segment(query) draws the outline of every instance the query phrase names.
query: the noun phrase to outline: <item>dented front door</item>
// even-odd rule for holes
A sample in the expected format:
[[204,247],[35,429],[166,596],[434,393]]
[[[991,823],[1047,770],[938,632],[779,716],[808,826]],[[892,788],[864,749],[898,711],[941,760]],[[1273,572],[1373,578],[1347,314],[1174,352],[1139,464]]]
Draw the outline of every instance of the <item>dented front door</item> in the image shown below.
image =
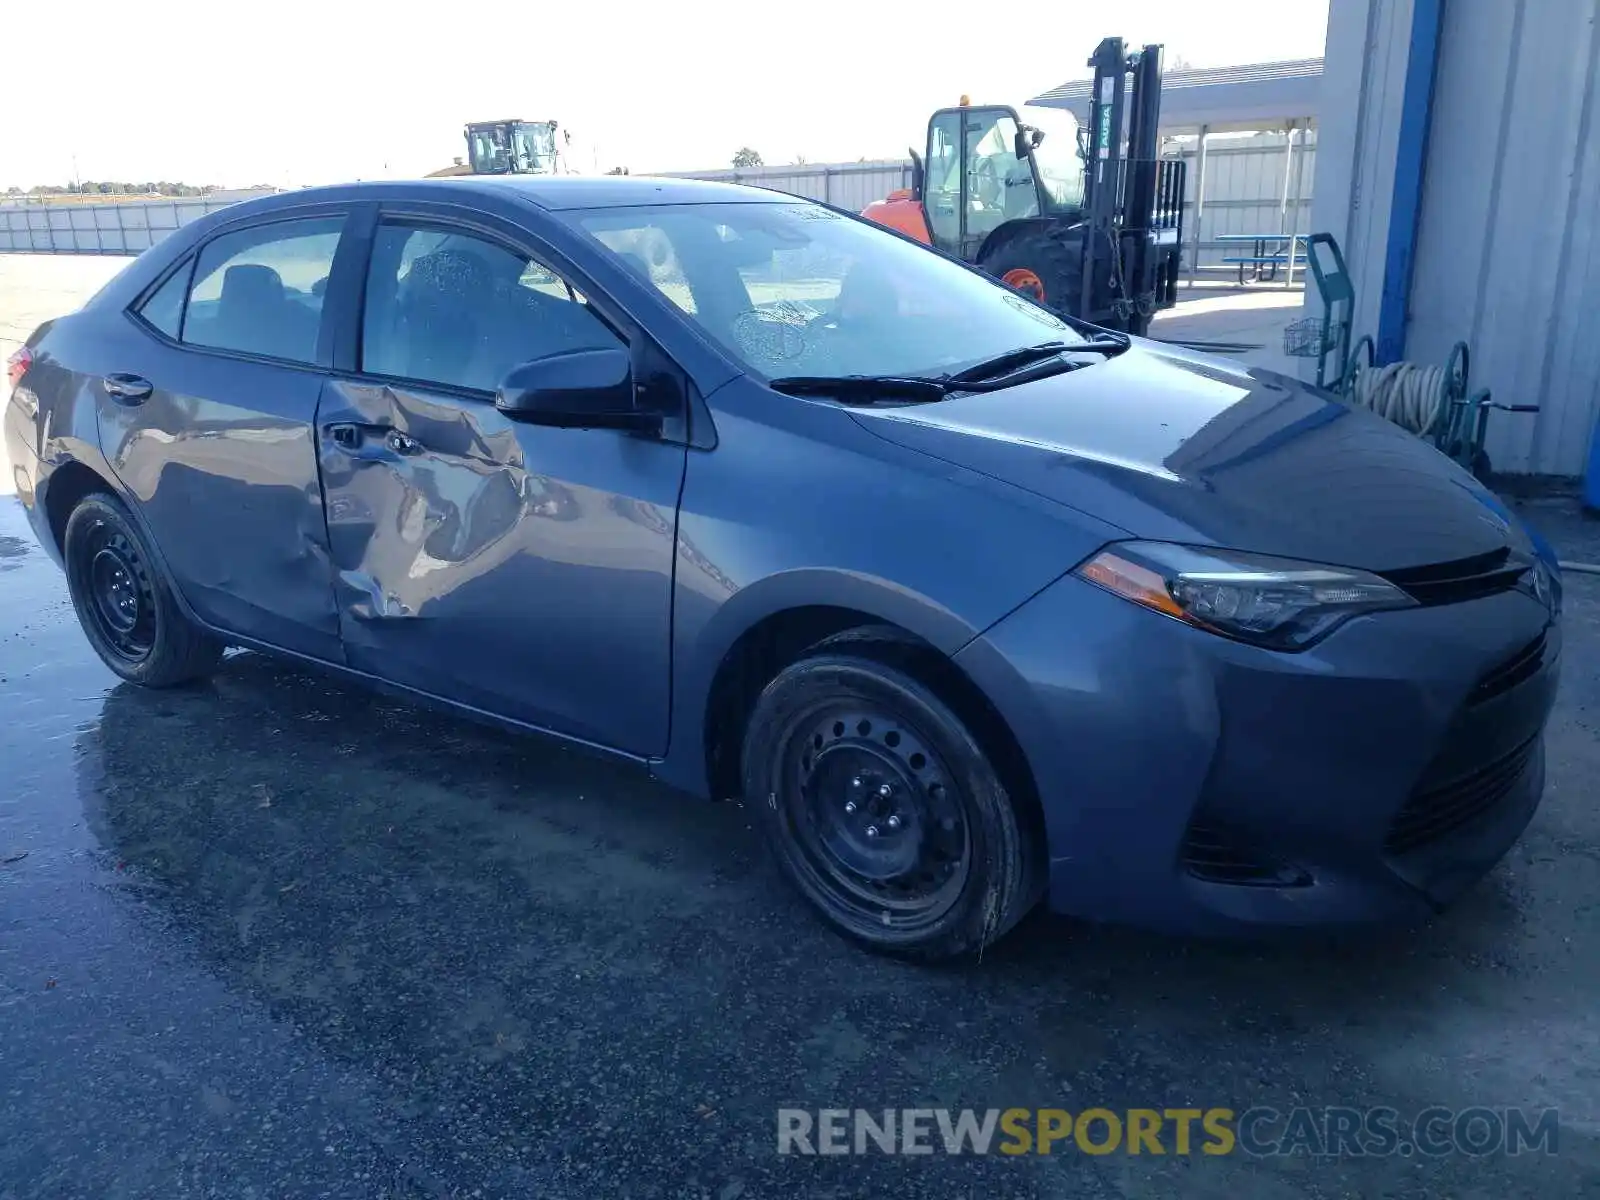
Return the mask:
[[349,665],[397,683],[509,718],[643,756],[665,750],[668,706],[671,598],[676,509],[687,454],[683,446],[601,430],[571,430],[518,425],[488,402],[397,384],[337,380],[326,385],[318,412],[321,468],[342,635]]

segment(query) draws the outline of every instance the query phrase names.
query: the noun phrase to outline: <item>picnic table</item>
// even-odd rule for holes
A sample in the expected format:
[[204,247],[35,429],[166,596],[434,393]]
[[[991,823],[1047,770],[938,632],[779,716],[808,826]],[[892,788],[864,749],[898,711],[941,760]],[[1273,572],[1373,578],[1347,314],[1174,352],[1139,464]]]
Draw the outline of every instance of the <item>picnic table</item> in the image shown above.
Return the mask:
[[1277,233],[1241,233],[1218,235],[1212,240],[1226,244],[1251,245],[1250,254],[1225,255],[1221,261],[1225,264],[1238,266],[1240,285],[1246,283],[1246,269],[1250,269],[1254,280],[1259,282],[1276,280],[1280,266],[1287,269],[1287,282],[1292,284],[1296,266],[1304,264],[1305,255],[1304,244],[1308,235]]

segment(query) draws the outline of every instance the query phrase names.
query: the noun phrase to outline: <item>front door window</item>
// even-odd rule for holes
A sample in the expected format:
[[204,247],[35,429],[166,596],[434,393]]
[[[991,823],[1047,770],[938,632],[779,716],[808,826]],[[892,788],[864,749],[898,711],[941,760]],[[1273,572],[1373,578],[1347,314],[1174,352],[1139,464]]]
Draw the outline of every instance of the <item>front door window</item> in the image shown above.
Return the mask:
[[960,209],[961,199],[961,176],[960,121],[956,111],[946,111],[935,115],[930,123],[927,150],[925,159],[924,202],[933,240],[936,246],[951,251],[957,250],[961,243],[962,225]]

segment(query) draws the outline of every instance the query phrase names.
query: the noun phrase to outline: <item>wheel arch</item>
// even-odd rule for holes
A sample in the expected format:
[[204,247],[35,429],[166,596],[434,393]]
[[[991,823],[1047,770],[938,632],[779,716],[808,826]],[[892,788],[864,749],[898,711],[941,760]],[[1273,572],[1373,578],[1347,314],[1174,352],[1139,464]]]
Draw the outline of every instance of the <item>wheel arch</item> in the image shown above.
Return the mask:
[[64,560],[66,527],[72,513],[85,496],[95,492],[103,492],[116,496],[126,504],[126,499],[110,477],[76,459],[71,459],[58,466],[50,473],[42,498],[42,505],[56,556]]
[[[1001,707],[956,660],[956,653],[982,633],[931,602],[884,583],[874,587],[838,587],[746,589],[724,607],[737,611],[721,613],[687,652],[698,669],[684,672],[675,691],[672,748],[656,771],[665,781],[718,800],[739,794],[739,756],[756,697],[779,672],[823,644],[852,651],[907,672],[932,689],[969,727],[988,753],[1042,850],[1044,825],[1038,787],[1021,743],[1002,715]],[[766,591],[767,603],[736,603],[750,590]]]
[[197,625],[209,628],[194,612],[176,581],[137,501],[121,484],[108,462],[96,455],[62,457],[42,480],[37,496],[53,544],[47,548],[59,563],[65,564],[65,531],[72,512],[86,495],[101,491],[119,501],[137,527],[150,551],[154,564],[167,581],[175,603],[187,618]]

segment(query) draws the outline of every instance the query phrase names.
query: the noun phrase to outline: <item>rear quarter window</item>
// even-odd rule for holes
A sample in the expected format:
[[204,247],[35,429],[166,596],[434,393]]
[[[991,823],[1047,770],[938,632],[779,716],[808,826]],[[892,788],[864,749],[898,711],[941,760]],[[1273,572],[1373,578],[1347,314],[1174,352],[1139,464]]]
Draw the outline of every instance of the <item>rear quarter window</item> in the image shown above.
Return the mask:
[[190,257],[135,309],[136,313],[144,322],[168,337],[177,340],[180,334],[185,301],[194,260]]

